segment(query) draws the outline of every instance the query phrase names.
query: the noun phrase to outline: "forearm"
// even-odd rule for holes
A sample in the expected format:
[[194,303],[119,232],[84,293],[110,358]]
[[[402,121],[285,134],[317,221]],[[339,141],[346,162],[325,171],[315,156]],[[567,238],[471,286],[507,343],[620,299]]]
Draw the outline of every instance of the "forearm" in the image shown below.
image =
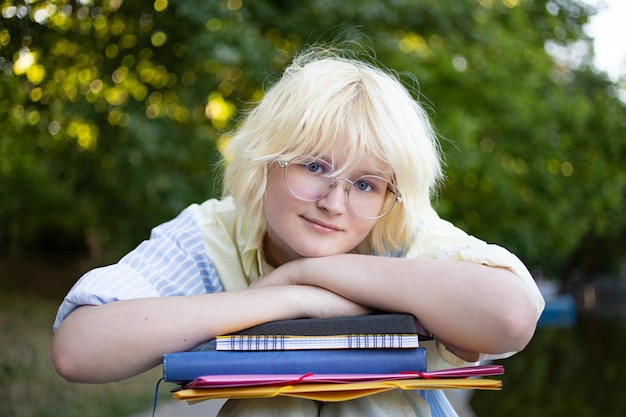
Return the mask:
[[408,259],[353,255],[348,254],[325,258],[303,259],[296,269],[300,283],[321,286],[361,304],[387,311],[400,311],[413,313],[425,327],[447,344],[457,346],[470,351],[488,353],[500,353],[520,350],[528,343],[534,331],[537,317],[535,305],[524,285],[518,277],[509,271],[473,263],[426,259]]
[[138,374],[159,364],[164,353],[187,350],[219,334],[223,334],[264,322],[279,319],[297,317],[307,314],[300,308],[306,304],[299,302],[297,288],[286,286],[192,296],[140,299],[116,302],[99,306],[83,306],[68,316],[53,337],[52,346],[52,360],[57,371],[68,380],[79,382],[110,382]]

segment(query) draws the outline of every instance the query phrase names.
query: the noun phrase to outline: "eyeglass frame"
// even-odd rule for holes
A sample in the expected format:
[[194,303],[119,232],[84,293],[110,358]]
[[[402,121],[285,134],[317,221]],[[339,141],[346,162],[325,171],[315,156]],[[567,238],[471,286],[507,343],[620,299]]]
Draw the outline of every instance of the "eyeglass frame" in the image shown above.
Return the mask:
[[[324,162],[322,159],[308,155],[304,155],[295,157],[288,161],[277,159],[276,161],[281,168],[283,168],[283,175],[284,185],[292,196],[301,201],[312,202],[320,201],[328,196],[337,185],[339,180],[345,181],[350,185],[343,190],[347,193],[347,205],[352,213],[359,218],[366,220],[377,220],[384,217],[391,212],[396,205],[397,204],[402,202],[402,198],[394,183],[382,177],[375,175],[363,175],[359,177],[354,181],[347,178],[333,175],[327,175],[328,178],[333,181],[327,193],[322,195],[316,199],[305,199],[295,194],[291,189],[287,180],[287,168],[291,162],[298,158],[306,158],[306,157]],[[387,188],[386,191],[394,194],[394,198],[393,202],[387,211],[375,217],[365,217],[360,215],[355,211],[350,203],[350,191],[357,180],[363,177],[372,177],[381,179],[394,187],[397,191]],[[327,163],[332,169],[332,165]]]

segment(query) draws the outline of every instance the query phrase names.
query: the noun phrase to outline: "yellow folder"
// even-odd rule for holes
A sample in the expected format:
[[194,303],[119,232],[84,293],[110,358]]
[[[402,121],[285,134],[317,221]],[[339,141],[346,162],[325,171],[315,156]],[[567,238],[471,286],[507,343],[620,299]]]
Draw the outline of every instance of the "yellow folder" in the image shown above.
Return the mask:
[[395,389],[413,390],[436,389],[467,389],[500,390],[503,383],[499,380],[476,378],[441,378],[439,379],[408,379],[389,381],[373,381],[342,383],[305,383],[290,385],[273,385],[234,387],[215,388],[183,389],[173,392],[174,398],[191,403],[220,398],[245,399],[250,398],[268,398],[282,395],[329,402],[345,401]]

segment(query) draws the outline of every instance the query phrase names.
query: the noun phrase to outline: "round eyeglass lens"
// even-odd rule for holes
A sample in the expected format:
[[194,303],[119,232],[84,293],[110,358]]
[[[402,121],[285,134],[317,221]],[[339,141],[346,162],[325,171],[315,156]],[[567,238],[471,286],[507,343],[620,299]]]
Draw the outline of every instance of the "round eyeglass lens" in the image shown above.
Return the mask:
[[318,158],[303,156],[295,158],[288,162],[285,168],[285,183],[290,192],[296,197],[302,200],[309,201],[317,201],[325,197],[333,187],[336,181],[332,175],[332,166],[327,162]]
[[388,213],[394,206],[397,200],[396,198],[397,192],[395,186],[384,178],[371,175],[366,175],[360,177],[353,182],[348,191],[348,199],[349,205],[353,212],[358,216],[367,219],[374,219],[382,217]]

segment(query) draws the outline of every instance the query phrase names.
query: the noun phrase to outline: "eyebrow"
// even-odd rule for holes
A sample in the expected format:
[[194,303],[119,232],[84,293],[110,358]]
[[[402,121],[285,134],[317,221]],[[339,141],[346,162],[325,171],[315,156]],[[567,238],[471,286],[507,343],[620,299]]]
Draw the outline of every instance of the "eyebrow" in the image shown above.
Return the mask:
[[378,169],[377,167],[367,167],[369,168],[357,170],[353,176],[354,179],[367,175],[371,176],[375,176],[386,179],[388,181],[392,181],[393,176],[393,172],[391,171]]
[[[377,167],[369,167],[365,169],[358,170],[353,177],[355,179],[359,178],[363,176],[368,175],[380,177],[392,182],[394,174],[392,170],[386,169],[384,170]],[[326,156],[328,155],[322,155],[310,154],[313,156],[328,163],[332,168],[334,176],[338,172],[336,171],[345,172],[344,168],[337,170],[336,167],[335,160],[331,157]]]

